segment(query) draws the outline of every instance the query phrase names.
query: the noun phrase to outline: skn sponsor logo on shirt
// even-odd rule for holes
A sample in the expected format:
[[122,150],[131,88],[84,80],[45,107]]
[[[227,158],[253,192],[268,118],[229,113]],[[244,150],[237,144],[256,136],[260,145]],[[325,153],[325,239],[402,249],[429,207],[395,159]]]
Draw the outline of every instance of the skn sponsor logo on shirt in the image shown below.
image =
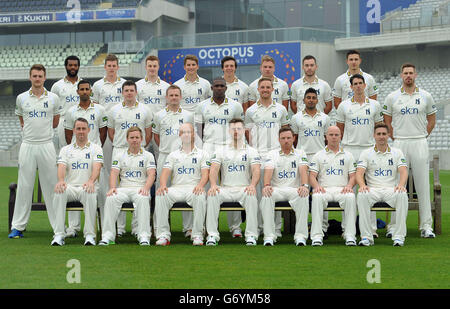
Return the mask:
[[374,176],[377,177],[389,177],[393,176],[393,171],[389,169],[385,169],[379,168],[374,171]]
[[211,124],[226,125],[227,123],[227,119],[212,117],[214,118],[211,118],[207,121]]
[[169,129],[168,127],[165,131],[165,135],[168,136],[178,136],[179,134],[179,129],[175,129],[171,127]]
[[195,173],[195,169],[192,167],[188,168],[184,166],[177,168],[177,173],[180,175],[191,175]]
[[33,111],[29,111],[28,116],[29,114],[29,118],[45,118],[47,117],[47,113],[46,111],[42,111],[32,110]]
[[65,97],[65,102],[68,103],[78,103],[79,101],[79,96],[70,95]]
[[259,127],[264,128],[275,128],[276,124],[276,122],[270,121],[266,121],[264,120],[258,124]]
[[195,104],[200,103],[201,99],[199,98],[186,97],[185,100],[185,104]]
[[331,167],[326,170],[326,175],[333,176],[343,176],[343,169]]
[[109,95],[105,97],[105,101],[106,105],[108,103],[119,103],[121,101],[122,97],[121,95],[119,96],[115,96]]
[[278,178],[281,179],[289,179],[296,178],[296,172],[294,171],[290,171],[290,172],[285,170],[278,172]]
[[129,129],[129,128],[134,126],[138,126],[138,124],[137,123],[133,123],[126,121],[125,122],[120,124],[120,128],[123,130],[125,130]]
[[403,107],[400,111],[401,114],[404,115],[410,115],[419,114],[419,112],[418,108],[415,108]]
[[245,165],[232,164],[228,166],[228,172],[232,173],[233,172],[241,172],[245,171]]
[[149,97],[145,97],[147,98],[144,98],[144,104],[160,104],[161,102],[160,98]]
[[352,119],[352,125],[369,125],[370,123],[370,119],[357,117]]
[[321,136],[320,130],[317,130],[308,129],[304,130],[304,136],[307,137],[312,137]]
[[89,168],[89,164],[87,163],[85,163],[77,161],[77,162],[72,163],[71,167],[72,167],[73,170],[84,170]]
[[126,171],[125,173],[125,177],[130,178],[141,178],[142,176],[142,172],[140,171]]

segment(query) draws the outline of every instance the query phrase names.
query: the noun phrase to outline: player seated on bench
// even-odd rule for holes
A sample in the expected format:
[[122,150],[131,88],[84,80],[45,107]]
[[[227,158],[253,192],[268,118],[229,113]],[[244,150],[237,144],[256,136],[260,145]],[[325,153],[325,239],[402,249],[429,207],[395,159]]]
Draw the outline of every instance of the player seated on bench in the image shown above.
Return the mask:
[[[396,217],[395,222],[391,221],[387,228],[387,237],[392,237],[394,246],[403,246],[407,230],[406,223],[408,208],[408,199],[405,186],[408,179],[408,173],[406,160],[401,150],[388,146],[389,131],[389,127],[383,123],[375,124],[374,139],[375,137],[375,146],[362,152],[359,160],[357,166],[356,180],[359,185],[359,192],[357,197],[357,201],[359,214],[359,226],[361,233],[361,240],[358,245],[365,246],[369,246],[374,244],[370,226],[370,208],[377,202],[385,202],[395,209]],[[397,184],[398,174],[400,179]]]
[[339,128],[335,126],[330,126],[326,134],[328,145],[322,150],[316,153],[311,160],[309,167],[310,175],[310,183],[313,189],[311,214],[312,218],[311,234],[312,246],[323,246],[323,233],[322,229],[323,211],[327,206],[329,202],[338,202],[340,207],[344,209],[343,222],[342,227],[344,231],[343,235],[346,246],[356,246],[356,203],[353,188],[355,181],[356,164],[352,154],[340,147],[341,136],[341,132]]
[[[123,203],[133,203],[135,209],[137,224],[137,238],[140,245],[149,245],[151,236],[150,217],[150,190],[155,180],[156,168],[155,161],[153,155],[141,147],[141,143],[143,138],[142,131],[139,127],[134,126],[127,130],[126,138],[129,146],[128,150],[119,153],[117,157],[113,157],[109,184],[110,188],[108,192],[104,210],[105,216],[102,234],[102,239],[98,245],[105,245],[114,244],[116,233],[116,222],[122,207]],[[120,181],[118,189],[116,186],[118,176],[120,177]]]
[[[195,137],[194,128],[191,123],[185,123],[179,127],[179,134],[181,142],[181,148],[170,153],[165,161],[160,179],[160,186],[156,192],[155,208],[156,226],[156,245],[166,246],[170,244],[171,235],[169,221],[169,212],[175,202],[187,202],[193,209],[193,227],[191,239],[193,240],[193,245],[203,245],[203,230],[206,212],[206,193],[204,187],[208,181],[210,164],[209,157],[207,152],[197,148],[194,143]],[[167,188],[167,180],[171,178],[171,187]]]
[[66,206],[67,202],[78,201],[82,203],[85,216],[84,232],[85,240],[84,245],[95,245],[95,232],[97,201],[98,179],[103,162],[103,154],[102,147],[88,140],[89,128],[87,119],[79,118],[74,123],[75,142],[62,148],[57,159],[58,169],[57,175],[58,181],[55,187],[55,191],[53,202],[56,213],[56,217],[54,233],[54,237],[51,243],[52,246],[64,246],[65,230]]
[[[211,186],[208,192],[207,205],[206,225],[208,236],[206,245],[212,246],[216,245],[220,239],[218,228],[218,222],[221,204],[224,202],[239,202],[246,212],[246,219],[245,240],[247,245],[252,246],[256,245],[258,236],[257,217],[258,203],[256,195],[256,185],[258,184],[260,176],[261,159],[257,151],[245,143],[245,131],[244,122],[240,119],[232,119],[229,123],[230,142],[217,150],[211,158],[210,181]],[[219,170],[221,174],[221,187],[217,185]]]
[[301,149],[293,149],[294,133],[291,128],[281,128],[279,131],[279,141],[281,146],[281,150],[276,149],[269,152],[266,162],[264,162],[264,187],[262,191],[262,196],[260,204],[264,227],[264,246],[273,246],[276,239],[274,216],[275,210],[275,203],[279,201],[288,201],[296,215],[296,221],[294,239],[296,246],[305,246],[308,235],[309,192],[308,177],[308,161],[305,152]]

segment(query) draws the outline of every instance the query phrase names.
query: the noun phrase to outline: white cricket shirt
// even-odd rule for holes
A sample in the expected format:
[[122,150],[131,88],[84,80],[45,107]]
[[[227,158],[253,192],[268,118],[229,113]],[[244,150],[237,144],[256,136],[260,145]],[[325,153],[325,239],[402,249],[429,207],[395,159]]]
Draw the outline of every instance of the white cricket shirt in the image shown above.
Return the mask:
[[244,82],[240,80],[236,77],[232,83],[226,83],[227,89],[225,94],[228,97],[235,100],[241,104],[243,104],[248,101],[248,85]]
[[305,77],[302,77],[294,82],[291,86],[291,100],[297,102],[297,113],[305,109],[304,98],[305,91],[310,88],[316,89],[317,93],[318,102],[316,107],[319,111],[323,112],[326,106],[325,102],[331,102],[333,101],[331,88],[327,82],[323,80],[316,77],[312,83],[308,83],[305,79]]
[[112,169],[116,169],[120,170],[119,176],[120,180],[119,187],[141,187],[145,185],[147,178],[147,174],[148,170],[152,169],[156,170],[156,166],[154,156],[149,152],[141,148],[137,154],[133,154],[128,150],[119,153],[118,156],[112,159]]
[[166,90],[171,85],[159,78],[153,83],[146,77],[136,82],[137,90],[138,93],[137,98],[138,102],[146,106],[155,114],[166,107]]
[[77,88],[79,81],[81,80],[80,76],[75,83],[70,82],[66,77],[63,78],[54,83],[50,91],[55,94],[59,97],[61,106],[63,107],[63,111],[61,114],[62,118],[66,113],[70,107],[75,106],[79,103],[79,96],[77,92]]
[[123,99],[122,92],[122,85],[126,80],[118,76],[114,83],[107,82],[106,77],[95,82],[92,88],[92,101],[101,104],[106,110],[108,113],[112,107],[120,103],[122,103]]
[[318,111],[311,117],[306,111],[302,111],[292,116],[290,123],[291,128],[298,137],[297,149],[303,149],[307,155],[312,155],[323,149],[325,146],[325,135],[330,125],[330,117],[324,113]]
[[[282,104],[283,99],[284,100],[289,100],[290,98],[289,91],[289,87],[287,83],[285,81],[274,76],[273,85],[272,99],[277,103]],[[257,102],[260,98],[260,96],[258,90],[258,82],[262,77],[261,75],[261,77],[252,82],[249,86],[248,91],[248,101],[252,101]]]
[[290,153],[286,154],[281,150],[274,150],[270,151],[264,163],[264,169],[274,169],[271,181],[271,185],[275,187],[289,187],[298,188],[301,184],[300,170],[299,170],[301,166],[308,166],[308,160],[304,151],[300,149],[292,149]]
[[[340,98],[344,100],[351,98],[354,94],[350,84],[350,79],[352,76],[348,71],[337,77],[335,81],[334,87],[332,91],[334,97]],[[363,76],[365,81],[366,86],[365,91],[366,96],[369,97],[378,94],[379,89],[377,85],[373,76],[360,70],[359,74]]]
[[191,112],[195,113],[198,104],[202,101],[212,96],[211,84],[205,79],[201,77],[197,76],[197,79],[193,82],[187,81],[186,76],[173,83],[180,87],[182,91],[182,96],[181,107]]

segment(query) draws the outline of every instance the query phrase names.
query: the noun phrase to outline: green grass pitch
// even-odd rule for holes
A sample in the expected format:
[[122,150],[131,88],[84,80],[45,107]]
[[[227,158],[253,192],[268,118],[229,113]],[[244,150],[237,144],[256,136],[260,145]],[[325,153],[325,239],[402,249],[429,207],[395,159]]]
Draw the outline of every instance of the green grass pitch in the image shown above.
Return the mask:
[[[0,264],[0,289],[106,289],[113,288],[138,289],[142,288],[175,289],[303,289],[307,288],[354,289],[404,288],[409,289],[450,288],[450,212],[449,208],[450,182],[450,171],[441,171],[440,179],[442,186],[442,234],[435,239],[420,239],[418,228],[418,211],[410,211],[408,215],[408,236],[404,247],[392,247],[392,240],[384,238],[385,230],[379,230],[380,237],[373,247],[346,247],[341,237],[332,235],[321,247],[304,247],[296,247],[293,243],[292,235],[284,235],[274,247],[263,247],[260,239],[257,247],[246,247],[242,239],[232,239],[226,227],[226,213],[221,213],[220,226],[222,240],[217,247],[193,247],[190,241],[184,238],[181,229],[181,214],[177,212],[172,213],[172,244],[167,247],[155,247],[153,237],[151,247],[140,247],[129,233],[131,215],[128,213],[127,236],[118,240],[116,245],[105,247],[83,247],[83,236],[67,240],[64,247],[51,247],[52,232],[45,212],[33,211],[24,238],[17,240],[7,238],[9,184],[17,180],[17,168],[0,168],[0,208],[0,244],[2,260]],[[379,260],[381,283],[369,283],[366,276],[373,268],[367,262],[373,259]],[[72,259],[79,261],[80,283],[69,283],[67,277],[73,269],[68,263]],[[330,217],[340,221],[340,214],[331,212]],[[386,213],[378,213],[378,218],[386,220]]]

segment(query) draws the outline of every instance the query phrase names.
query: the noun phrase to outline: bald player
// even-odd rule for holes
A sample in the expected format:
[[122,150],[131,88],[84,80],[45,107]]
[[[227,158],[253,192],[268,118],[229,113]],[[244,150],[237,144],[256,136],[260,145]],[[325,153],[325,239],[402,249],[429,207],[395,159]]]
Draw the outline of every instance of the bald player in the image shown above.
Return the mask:
[[[208,181],[209,175],[210,162],[209,155],[206,151],[196,148],[194,141],[195,136],[194,127],[191,123],[185,123],[180,126],[179,133],[181,144],[180,148],[170,153],[165,162],[160,180],[160,185],[156,193],[156,200],[155,205],[157,240],[156,245],[164,246],[170,244],[171,235],[170,231],[170,227],[168,219],[170,210],[175,202],[185,202],[192,207],[193,217],[193,226],[191,238],[194,246],[199,246],[203,245],[203,230],[206,212],[206,197],[205,186]],[[171,178],[171,185],[169,188],[166,181]]]
[[421,237],[434,239],[435,235],[432,228],[432,218],[429,185],[429,181],[428,146],[426,138],[431,134],[436,122],[436,105],[430,93],[416,86],[415,81],[417,74],[415,66],[410,63],[404,63],[401,68],[402,87],[387,96],[383,107],[384,119],[390,130],[391,138],[394,140],[393,147],[401,149],[406,158],[407,164],[411,169],[419,202],[419,212]]
[[323,215],[323,209],[327,207],[329,201],[338,202],[340,207],[344,209],[343,223],[342,225],[344,230],[343,237],[347,246],[356,246],[356,203],[353,188],[355,181],[356,163],[351,153],[340,147],[341,135],[340,129],[335,126],[331,126],[328,130],[326,135],[328,144],[325,148],[314,155],[309,165],[310,175],[309,180],[313,190],[311,213],[312,217],[312,223],[310,235],[312,242],[312,246],[323,246],[323,233],[322,229]]

